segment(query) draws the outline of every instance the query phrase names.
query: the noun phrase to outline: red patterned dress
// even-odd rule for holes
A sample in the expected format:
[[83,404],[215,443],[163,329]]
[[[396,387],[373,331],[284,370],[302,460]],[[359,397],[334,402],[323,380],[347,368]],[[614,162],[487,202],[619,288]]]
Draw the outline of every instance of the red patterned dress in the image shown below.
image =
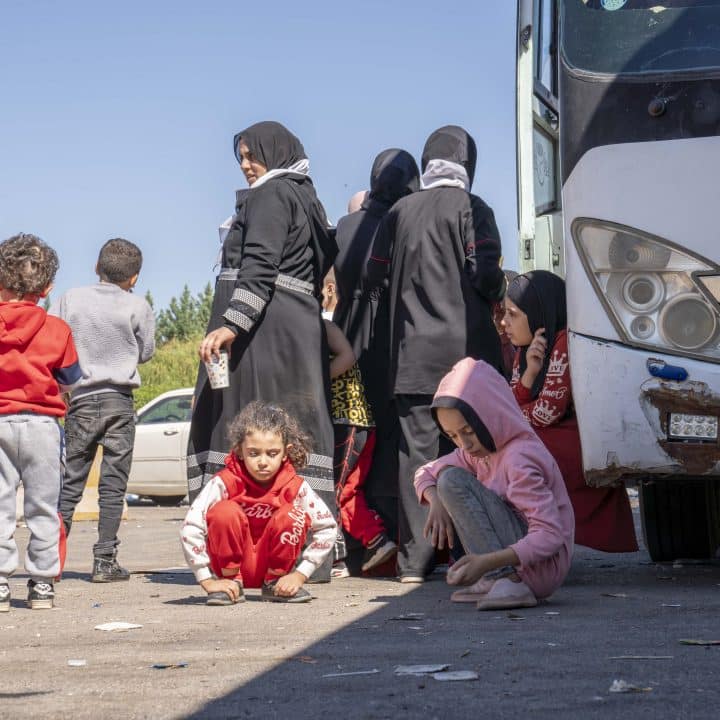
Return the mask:
[[638,549],[631,510],[624,486],[599,488],[587,487],[584,479],[579,432],[573,408],[567,344],[567,332],[564,328],[556,334],[550,361],[543,386],[537,398],[533,399],[531,392],[520,383],[520,351],[516,351],[511,382],[511,387],[524,415],[555,459],[564,478],[575,515],[575,543],[607,552],[632,552]]

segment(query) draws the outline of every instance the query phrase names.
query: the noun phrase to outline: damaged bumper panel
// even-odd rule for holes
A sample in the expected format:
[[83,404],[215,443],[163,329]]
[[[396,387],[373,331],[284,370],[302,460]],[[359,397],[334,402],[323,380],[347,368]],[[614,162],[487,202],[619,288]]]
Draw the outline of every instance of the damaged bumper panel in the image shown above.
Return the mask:
[[[720,441],[715,431],[720,413],[720,365],[661,355],[570,333],[569,346],[574,397],[581,437],[583,461],[587,484],[595,486],[604,486],[623,480],[646,478],[650,476],[718,475],[720,480]],[[689,379],[679,382],[653,377],[647,368],[650,357],[686,368]]]

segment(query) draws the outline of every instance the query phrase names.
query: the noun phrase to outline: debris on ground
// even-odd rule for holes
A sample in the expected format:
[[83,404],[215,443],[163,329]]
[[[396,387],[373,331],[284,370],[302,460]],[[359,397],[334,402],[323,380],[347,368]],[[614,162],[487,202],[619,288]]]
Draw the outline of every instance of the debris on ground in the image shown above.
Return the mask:
[[645,655],[622,655],[620,656],[611,656],[607,658],[610,660],[644,660],[667,659],[673,659],[674,656],[665,655],[661,656]]
[[297,656],[293,659],[297,660],[297,661],[309,664],[315,664],[319,661],[311,656],[307,655],[300,655],[302,656]]
[[601,596],[605,597],[618,598],[624,599],[628,598],[628,595],[624,593],[601,593]]
[[609,688],[609,692],[614,693],[642,693],[651,692],[653,688],[647,687],[643,687],[629,683],[621,679],[615,679]]
[[335,678],[366,675],[378,674],[381,670],[375,668],[374,669],[366,670],[345,672],[325,674],[320,677],[324,678]]
[[714,640],[692,639],[681,639],[677,642],[684,645],[709,646],[720,645],[720,640]]
[[125,632],[130,630],[142,628],[144,626],[138,624],[120,621],[114,621],[112,622],[104,623],[97,626],[93,629],[110,632]]
[[67,665],[71,667],[83,667],[87,665],[87,660],[85,659],[70,659],[67,661]]
[[425,617],[425,613],[407,613],[388,618],[388,620],[395,621],[416,621],[421,620]]
[[459,671],[443,672],[434,673],[432,676],[435,680],[442,681],[466,681],[479,679],[479,675],[475,671],[460,670]]
[[445,663],[441,664],[408,665],[399,665],[394,668],[394,674],[399,675],[424,675],[442,672],[450,667],[450,663]]
[[156,663],[150,666],[152,670],[153,669],[161,670],[170,669],[180,669],[188,667],[188,662],[179,662],[177,663]]

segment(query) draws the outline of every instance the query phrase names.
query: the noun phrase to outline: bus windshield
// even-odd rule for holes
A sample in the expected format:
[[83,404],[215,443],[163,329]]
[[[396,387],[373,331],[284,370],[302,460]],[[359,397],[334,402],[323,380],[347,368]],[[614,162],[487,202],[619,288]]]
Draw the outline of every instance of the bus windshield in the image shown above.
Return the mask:
[[562,0],[562,58],[570,70],[603,75],[661,75],[720,69],[720,0]]

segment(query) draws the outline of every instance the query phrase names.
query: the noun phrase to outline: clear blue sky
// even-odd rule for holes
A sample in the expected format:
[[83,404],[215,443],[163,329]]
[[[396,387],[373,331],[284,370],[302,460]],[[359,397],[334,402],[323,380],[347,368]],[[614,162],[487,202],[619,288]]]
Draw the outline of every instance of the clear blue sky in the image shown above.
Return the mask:
[[505,267],[517,267],[514,119],[515,1],[503,0],[362,2],[281,0],[276,2],[131,0],[116,3],[73,0],[2,0],[0,7],[0,168],[0,239],[21,231],[37,233],[59,252],[61,264],[53,297],[70,287],[93,282],[98,247],[110,237],[123,236],[141,245],[145,259],[138,292],[150,290],[161,308],[187,284],[195,293],[215,277],[212,269],[219,249],[217,227],[233,210],[235,189],[246,184],[232,153],[233,133],[259,120],[272,119],[286,124],[304,142],[319,195],[333,221],[344,214],[349,195],[366,187],[374,155],[386,147],[401,146],[419,158],[427,134],[448,122],[463,125],[476,139],[480,157],[473,190],[493,206],[503,239]]

